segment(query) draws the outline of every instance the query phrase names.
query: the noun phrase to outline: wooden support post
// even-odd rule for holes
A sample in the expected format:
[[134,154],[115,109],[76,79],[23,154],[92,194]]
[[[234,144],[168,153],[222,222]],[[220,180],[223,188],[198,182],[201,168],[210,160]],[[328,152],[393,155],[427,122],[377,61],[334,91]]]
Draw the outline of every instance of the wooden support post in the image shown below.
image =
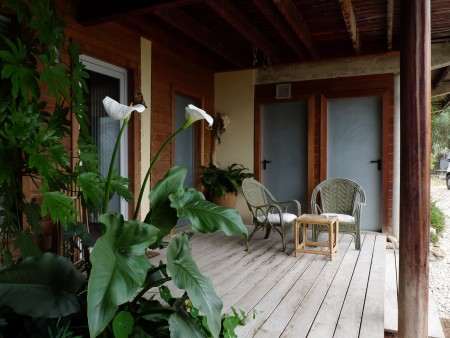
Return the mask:
[[429,252],[430,164],[431,107],[430,98],[430,60],[430,0],[403,0],[401,4],[401,115],[401,158],[400,181],[400,257],[399,300],[399,316],[398,325],[400,338],[422,337],[428,337],[428,303],[429,271],[428,256]]

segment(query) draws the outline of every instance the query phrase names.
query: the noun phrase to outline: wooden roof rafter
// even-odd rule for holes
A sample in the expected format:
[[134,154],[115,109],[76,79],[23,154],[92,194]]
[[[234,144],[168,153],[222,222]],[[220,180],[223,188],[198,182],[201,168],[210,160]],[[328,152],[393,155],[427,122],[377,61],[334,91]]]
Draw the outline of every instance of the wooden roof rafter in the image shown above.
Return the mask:
[[252,0],[253,3],[259,10],[269,22],[273,27],[300,59],[308,59],[309,57],[304,49],[299,46],[299,39],[285,20],[280,20],[278,16],[274,15],[274,11],[276,8],[272,0]]
[[394,0],[387,0],[387,50],[388,52],[392,51],[393,45],[393,29],[394,23],[393,25],[394,11]]
[[78,9],[78,22],[86,26],[94,25],[105,22],[117,20],[121,18],[133,16],[139,16],[156,12],[157,11],[166,10],[196,3],[204,1],[202,0],[155,0],[151,1],[135,0],[119,1],[103,0],[89,1],[85,0],[79,2]]
[[220,37],[191,17],[186,13],[183,10],[174,8],[175,9],[155,12],[156,15],[171,25],[175,27],[204,46],[208,47],[216,53],[240,68],[245,68],[248,64],[248,60],[246,60],[245,56],[226,42]]
[[354,49],[356,54],[360,54],[361,50],[359,31],[357,25],[355,15],[351,1],[352,0],[339,0],[343,17],[345,21],[352,43]]
[[283,15],[294,31],[298,37],[303,43],[308,51],[314,59],[319,59],[319,52],[317,47],[312,38],[310,30],[306,22],[299,11],[296,5],[290,0],[273,0],[273,1]]
[[230,25],[255,46],[262,51],[275,62],[279,62],[282,58],[279,51],[272,42],[267,39],[256,27],[252,25],[249,21],[235,5],[229,1],[211,0],[206,0],[206,3]]
[[160,26],[138,17],[139,18],[125,18],[122,22],[127,28],[134,29],[147,38],[154,42],[171,50],[182,50],[185,57],[195,60],[197,60],[207,67],[213,68],[214,66],[212,61],[208,57],[198,53],[196,49],[178,34],[174,34],[160,27]]

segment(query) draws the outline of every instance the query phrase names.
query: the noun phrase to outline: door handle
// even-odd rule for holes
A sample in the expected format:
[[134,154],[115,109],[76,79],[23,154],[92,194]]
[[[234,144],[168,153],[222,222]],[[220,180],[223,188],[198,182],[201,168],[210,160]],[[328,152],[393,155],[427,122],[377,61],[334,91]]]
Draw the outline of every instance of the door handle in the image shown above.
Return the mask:
[[373,160],[369,162],[372,163],[377,163],[377,167],[378,171],[381,171],[381,163],[382,163],[381,159],[377,159],[379,160]]
[[272,162],[273,161],[265,160],[265,159],[262,161],[263,165],[263,170],[266,170],[267,164]]

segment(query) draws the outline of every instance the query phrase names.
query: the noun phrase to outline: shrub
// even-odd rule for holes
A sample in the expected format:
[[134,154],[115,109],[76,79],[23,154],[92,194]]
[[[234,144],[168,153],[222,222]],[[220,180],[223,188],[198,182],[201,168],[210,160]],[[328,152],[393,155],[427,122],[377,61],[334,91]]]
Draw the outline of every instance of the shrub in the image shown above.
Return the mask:
[[443,231],[445,227],[445,216],[443,212],[441,210],[436,204],[433,200],[430,204],[430,226],[436,230],[436,234],[431,234],[430,237],[430,241],[434,243],[438,241],[438,235],[443,232]]

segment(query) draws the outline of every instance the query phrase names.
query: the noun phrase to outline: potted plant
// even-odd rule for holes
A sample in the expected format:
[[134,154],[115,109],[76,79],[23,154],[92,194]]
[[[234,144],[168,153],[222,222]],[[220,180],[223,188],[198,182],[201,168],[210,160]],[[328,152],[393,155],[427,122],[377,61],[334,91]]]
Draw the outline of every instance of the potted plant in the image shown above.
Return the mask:
[[208,167],[202,167],[201,184],[205,189],[205,193],[209,201],[222,206],[235,208],[236,204],[237,189],[242,185],[242,181],[246,178],[253,177],[253,173],[246,171],[249,169],[240,164],[234,163],[227,167],[227,169],[221,169],[211,163]]

